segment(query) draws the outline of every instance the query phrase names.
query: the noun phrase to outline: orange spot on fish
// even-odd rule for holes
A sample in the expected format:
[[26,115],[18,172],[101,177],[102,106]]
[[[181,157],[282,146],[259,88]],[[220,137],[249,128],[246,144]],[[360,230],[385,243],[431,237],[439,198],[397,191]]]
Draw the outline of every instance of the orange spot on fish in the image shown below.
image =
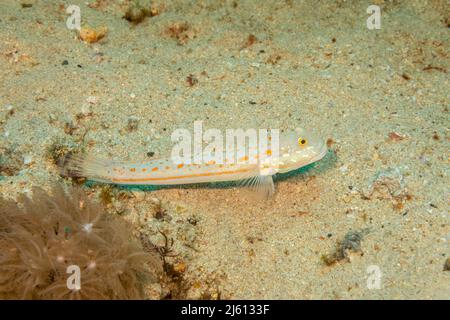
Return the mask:
[[158,170],[158,167],[155,167],[153,168],[152,169],[153,172]]
[[146,168],[142,168],[142,172],[146,172],[148,170]]
[[131,173],[132,172],[135,172],[137,170],[134,168],[130,168]]
[[266,154],[270,156],[271,154],[272,156],[272,152],[271,149],[268,149],[266,152]]
[[178,164],[177,167],[178,168],[180,169],[181,168],[185,165],[182,164]]

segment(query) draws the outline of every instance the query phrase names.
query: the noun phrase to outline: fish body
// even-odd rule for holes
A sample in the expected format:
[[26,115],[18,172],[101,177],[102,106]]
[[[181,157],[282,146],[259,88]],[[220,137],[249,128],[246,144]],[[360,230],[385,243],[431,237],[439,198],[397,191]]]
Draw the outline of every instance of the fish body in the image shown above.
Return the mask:
[[[277,173],[281,173],[294,170],[319,160],[328,152],[324,141],[316,136],[301,129],[295,129],[280,134],[277,152],[273,149],[273,145],[268,146],[257,153],[250,153],[240,158],[231,155],[223,150],[217,150],[223,153],[222,161],[206,160],[201,163],[175,163],[171,157],[151,160],[147,162],[117,161],[101,159],[90,156],[70,158],[66,165],[66,170],[94,181],[123,185],[175,185],[227,181],[240,181],[263,190],[263,193],[271,194],[274,190],[272,176]],[[236,154],[245,147],[238,145]]]

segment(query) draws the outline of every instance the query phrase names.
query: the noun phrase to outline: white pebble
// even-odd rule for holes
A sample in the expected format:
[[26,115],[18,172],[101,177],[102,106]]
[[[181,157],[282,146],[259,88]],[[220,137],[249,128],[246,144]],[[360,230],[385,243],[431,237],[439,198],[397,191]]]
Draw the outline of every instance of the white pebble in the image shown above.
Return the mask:
[[88,98],[87,96],[86,102],[88,102],[90,104],[96,104],[98,102],[98,98],[94,96],[89,96]]
[[30,155],[26,155],[23,157],[23,161],[24,165],[27,165],[31,163],[32,161],[32,156]]

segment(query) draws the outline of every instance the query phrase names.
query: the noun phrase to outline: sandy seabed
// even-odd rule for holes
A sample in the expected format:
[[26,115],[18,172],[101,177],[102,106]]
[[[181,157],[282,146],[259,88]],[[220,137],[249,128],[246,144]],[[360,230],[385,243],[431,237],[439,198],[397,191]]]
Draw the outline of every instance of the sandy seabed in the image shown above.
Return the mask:
[[[200,119],[206,128],[303,128],[315,130],[327,141],[330,150],[323,160],[292,175],[276,179],[276,196],[260,203],[249,199],[242,187],[196,186],[183,188],[133,189],[131,199],[112,201],[111,211],[120,206],[123,218],[135,223],[136,231],[158,245],[165,241],[158,229],[174,240],[174,257],[169,258],[183,276],[182,298],[258,299],[449,299],[450,271],[445,271],[450,239],[448,203],[449,97],[449,12],[445,1],[266,1],[172,1],[152,3],[153,13],[136,25],[122,18],[129,1],[22,1],[4,0],[0,5],[0,106],[1,194],[13,198],[37,185],[48,189],[55,181],[69,186],[72,182],[59,176],[52,154],[57,149],[88,151],[106,158],[142,161],[168,155],[172,145],[170,134],[177,128],[193,129],[193,122]],[[82,26],[107,32],[102,39],[88,43],[66,27],[66,7],[71,4],[80,6]],[[381,7],[381,30],[369,30],[366,25],[370,3]],[[161,298],[168,294],[163,284],[149,288],[149,298]],[[155,218],[155,203],[164,213],[164,218]],[[97,198],[99,187],[85,189]]]

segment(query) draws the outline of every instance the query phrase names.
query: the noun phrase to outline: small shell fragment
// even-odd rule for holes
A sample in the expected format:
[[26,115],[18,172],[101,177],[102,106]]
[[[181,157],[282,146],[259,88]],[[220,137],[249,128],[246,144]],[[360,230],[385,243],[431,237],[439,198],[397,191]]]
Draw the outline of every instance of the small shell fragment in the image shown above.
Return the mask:
[[388,138],[392,141],[400,141],[405,139],[407,137],[405,136],[400,134],[394,131],[388,134]]
[[88,43],[94,43],[98,41],[103,38],[106,34],[107,32],[107,28],[103,27],[97,30],[94,29],[89,27],[82,27],[80,31],[79,32],[79,38],[84,41]]

